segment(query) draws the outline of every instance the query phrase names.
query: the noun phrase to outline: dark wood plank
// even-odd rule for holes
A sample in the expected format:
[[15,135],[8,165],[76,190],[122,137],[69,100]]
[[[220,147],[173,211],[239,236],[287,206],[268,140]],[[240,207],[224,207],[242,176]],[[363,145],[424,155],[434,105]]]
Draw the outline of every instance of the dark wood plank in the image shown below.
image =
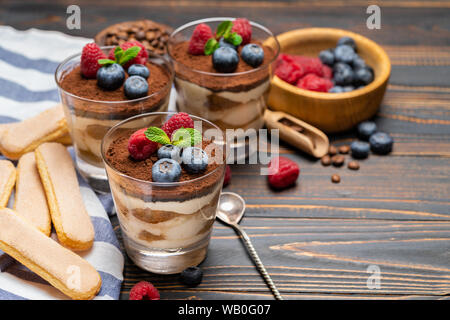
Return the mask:
[[[336,295],[360,294],[370,296],[377,295],[442,296],[450,293],[449,262],[450,258],[448,250],[450,222],[414,221],[383,221],[352,219],[287,219],[246,217],[241,223],[251,238],[262,260],[282,293],[291,294],[296,298],[298,293],[314,295],[330,292]],[[204,271],[204,281],[195,289],[199,297],[203,297],[203,292],[214,293],[218,299],[227,292],[240,293],[244,298],[248,295],[260,296],[270,294],[264,282],[257,272],[239,239],[232,229],[216,222],[207,259],[201,264]],[[150,281],[157,286],[163,296],[172,297],[172,293],[177,292],[174,296],[188,298],[192,296],[193,290],[180,283],[177,275],[169,276],[154,275],[140,270],[128,261],[123,288],[124,296],[134,283],[143,279]],[[367,289],[368,269],[369,265],[377,265],[381,271],[381,289]]]
[[[448,197],[450,193],[450,186],[448,178],[450,174],[449,159],[442,157],[426,157],[380,156],[372,155],[366,160],[360,162],[361,167],[359,171],[353,171],[346,168],[324,167],[318,161],[306,158],[299,153],[286,154],[300,164],[301,172],[297,185],[282,192],[278,192],[268,188],[266,177],[260,175],[260,165],[242,166],[236,165],[232,166],[233,179],[227,190],[236,192],[243,196],[247,203],[247,216],[281,217],[342,218],[399,219],[426,220],[448,220],[450,216],[450,203]],[[341,184],[332,184],[330,178],[333,173],[338,173],[341,177]]]
[[448,16],[450,9],[447,1],[432,2],[428,1],[391,1],[381,4],[382,14],[382,30],[367,30],[366,25],[366,8],[372,2],[368,1],[330,1],[321,2],[303,1],[159,1],[148,0],[117,1],[102,0],[98,1],[78,0],[77,4],[82,8],[82,30],[67,30],[65,24],[67,6],[74,3],[70,1],[26,0],[3,0],[0,13],[0,22],[23,29],[37,27],[53,30],[61,30],[74,35],[93,36],[100,30],[112,23],[143,18],[151,19],[174,26],[178,26],[189,21],[211,16],[246,16],[250,19],[261,22],[277,33],[296,28],[315,26],[336,27],[356,31],[384,44],[401,45],[449,45],[449,21]]

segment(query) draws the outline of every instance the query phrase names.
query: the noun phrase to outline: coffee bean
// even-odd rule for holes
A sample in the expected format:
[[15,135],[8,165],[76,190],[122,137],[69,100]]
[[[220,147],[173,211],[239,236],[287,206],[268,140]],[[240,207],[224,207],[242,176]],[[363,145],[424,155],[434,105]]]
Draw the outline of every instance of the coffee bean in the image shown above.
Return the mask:
[[331,155],[332,156],[337,154],[337,148],[335,146],[331,145],[329,147],[329,152],[328,150],[329,155]]
[[348,168],[352,170],[359,170],[360,166],[358,162],[356,161],[350,161],[348,164]]
[[326,155],[321,158],[321,162],[323,166],[329,166],[331,163],[331,159],[329,155]]
[[339,167],[343,165],[345,161],[345,160],[344,156],[340,155],[333,155],[335,156],[331,157],[331,161],[334,166]]
[[128,34],[125,32],[120,32],[117,34],[117,38],[121,40],[127,40],[128,38]]
[[333,174],[331,177],[331,181],[334,183],[339,183],[340,181],[340,176],[336,174]]
[[150,31],[146,32],[146,38],[151,41],[152,40],[155,38],[155,32],[153,31]]
[[339,150],[339,153],[344,154],[348,154],[350,150],[350,147],[347,145],[342,145],[344,146],[340,146],[338,150]]
[[136,35],[136,39],[141,40],[145,39],[145,34],[143,30],[141,30],[137,32]]

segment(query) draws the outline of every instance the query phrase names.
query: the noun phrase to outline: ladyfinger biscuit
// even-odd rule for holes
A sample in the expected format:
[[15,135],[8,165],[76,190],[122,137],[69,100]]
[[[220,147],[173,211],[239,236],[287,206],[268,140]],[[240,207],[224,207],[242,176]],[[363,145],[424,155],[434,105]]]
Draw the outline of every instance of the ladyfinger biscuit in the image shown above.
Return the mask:
[[15,184],[16,178],[16,170],[12,162],[5,160],[0,160],[0,208],[5,207],[8,203],[12,190]]
[[60,243],[74,250],[83,250],[88,249],[92,246],[94,238],[94,229],[91,221],[83,202],[71,156],[67,150],[62,144],[52,142],[42,144],[35,150],[35,154],[37,166],[45,192],[50,211],[52,221],[57,233],[58,237]]
[[17,171],[16,187],[14,207],[14,211],[21,216],[26,219],[39,230],[49,237],[51,230],[51,221],[50,214],[44,189],[37,169],[34,151],[22,156],[18,162]]
[[[19,159],[24,154],[32,151],[44,142],[53,141],[60,139],[68,133],[68,129],[62,106],[58,104],[58,106],[48,109],[33,117],[25,120],[21,122],[9,124],[2,129],[2,133],[0,141],[0,152],[8,158],[15,160]],[[64,141],[68,141],[66,137]]]
[[10,209],[9,208],[0,209],[0,249],[30,269],[65,294],[73,299],[82,300],[92,299],[98,292],[101,286],[101,278],[99,274],[93,266],[76,254],[45,235],[27,221]]

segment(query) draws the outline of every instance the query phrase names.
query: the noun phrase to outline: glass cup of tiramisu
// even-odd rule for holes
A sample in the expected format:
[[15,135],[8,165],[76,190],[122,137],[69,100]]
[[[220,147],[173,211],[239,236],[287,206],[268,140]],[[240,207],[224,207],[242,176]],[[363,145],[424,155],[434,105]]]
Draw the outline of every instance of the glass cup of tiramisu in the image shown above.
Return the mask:
[[[105,136],[102,143],[102,155],[121,228],[125,247],[128,255],[140,268],[156,273],[167,274],[178,273],[188,267],[198,265],[206,256],[208,246],[225,172],[225,139],[222,130],[207,120],[182,113],[157,112],[136,116],[121,122],[111,128]],[[195,139],[188,134],[188,138],[180,139],[180,132],[196,132]],[[181,141],[188,144],[177,144]]]
[[[168,53],[174,65],[175,75],[174,82],[177,94],[176,102],[177,110],[199,116],[213,122],[223,130],[231,129],[226,132],[230,151],[236,153],[235,159],[248,156],[248,148],[245,138],[254,134],[264,126],[264,120],[263,116],[267,105],[267,100],[271,76],[271,65],[276,59],[279,52],[279,46],[278,42],[270,30],[259,24],[243,18],[209,18],[191,22],[176,29],[170,36],[168,46]],[[271,41],[271,46],[265,45],[265,41]]]
[[[109,192],[109,187],[101,155],[101,142],[103,137],[110,128],[124,119],[147,112],[167,111],[174,73],[171,63],[163,57],[151,53],[144,48],[140,48],[137,56],[127,62],[125,54],[130,47],[141,47],[138,42],[126,42],[121,51],[114,47],[99,47],[93,43],[85,46],[82,53],[69,57],[58,66],[55,75],[74,147],[77,167],[81,174],[95,190],[102,192]],[[96,65],[101,59],[104,65]]]

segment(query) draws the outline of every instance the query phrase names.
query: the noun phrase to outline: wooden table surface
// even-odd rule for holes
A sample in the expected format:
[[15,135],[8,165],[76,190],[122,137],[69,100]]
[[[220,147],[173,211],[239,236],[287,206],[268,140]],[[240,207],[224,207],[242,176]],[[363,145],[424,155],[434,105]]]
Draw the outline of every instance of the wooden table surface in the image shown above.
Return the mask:
[[[394,151],[388,156],[372,155],[361,163],[360,171],[351,171],[345,168],[322,167],[320,163],[283,144],[281,152],[299,163],[302,174],[296,187],[280,192],[270,190],[264,177],[259,175],[258,166],[234,166],[231,185],[225,190],[239,193],[247,201],[247,211],[242,223],[282,294],[289,299],[367,298],[408,299],[449,299],[450,288],[450,1],[377,1],[381,8],[381,30],[367,30],[366,23],[368,2],[359,0],[302,2],[292,1],[120,1],[116,0],[100,1],[74,0],[60,1],[31,1],[2,0],[0,8],[0,22],[20,29],[37,28],[62,31],[70,34],[91,37],[107,25],[122,21],[144,18],[152,19],[175,27],[195,19],[213,16],[244,16],[264,24],[277,34],[292,29],[306,27],[334,27],[352,30],[373,39],[384,47],[393,62],[392,75],[386,96],[375,120],[380,130],[390,133],[395,140]],[[149,280],[157,286],[163,299],[272,299],[272,296],[233,230],[216,221],[207,259],[202,264],[205,275],[202,284],[195,289],[183,287],[175,276],[158,276],[140,270],[127,259],[121,297],[127,299],[130,288],[139,280]],[[82,30],[66,30],[66,6],[78,3],[82,13]],[[381,273],[381,288],[372,290],[367,287],[369,265],[379,266]],[[350,133],[329,136],[335,144],[348,144],[355,136]],[[334,172],[341,175],[341,184],[332,184],[329,178]],[[117,221],[113,218],[113,222],[120,237]]]

